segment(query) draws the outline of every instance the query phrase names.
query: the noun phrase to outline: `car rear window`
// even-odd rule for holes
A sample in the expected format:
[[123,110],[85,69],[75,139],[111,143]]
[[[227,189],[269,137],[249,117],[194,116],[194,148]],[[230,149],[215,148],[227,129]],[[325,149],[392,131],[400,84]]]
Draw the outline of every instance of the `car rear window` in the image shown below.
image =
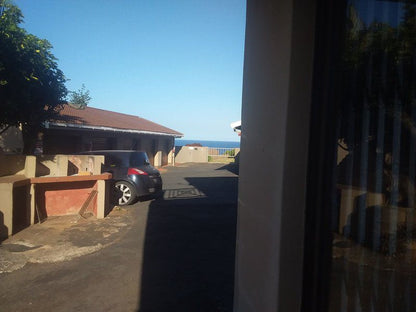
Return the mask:
[[146,153],[141,152],[139,153],[132,153],[130,157],[130,166],[142,166],[148,164],[149,162],[148,158]]
[[127,157],[122,157],[125,155],[119,154],[120,155],[114,154],[104,154],[105,158],[105,164],[106,166],[115,167],[127,167],[128,165],[125,159]]

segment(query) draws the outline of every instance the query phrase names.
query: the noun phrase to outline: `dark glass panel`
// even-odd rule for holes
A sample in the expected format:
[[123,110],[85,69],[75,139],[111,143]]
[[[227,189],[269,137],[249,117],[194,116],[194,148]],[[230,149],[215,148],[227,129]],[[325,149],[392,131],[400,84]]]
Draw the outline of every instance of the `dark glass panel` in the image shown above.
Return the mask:
[[340,77],[342,87],[333,102],[339,107],[337,118],[338,122],[337,159],[335,185],[331,214],[333,236],[332,257],[332,275],[330,287],[330,311],[416,311],[416,210],[415,195],[416,151],[416,10],[415,1],[350,0],[347,4],[341,63],[337,73]]

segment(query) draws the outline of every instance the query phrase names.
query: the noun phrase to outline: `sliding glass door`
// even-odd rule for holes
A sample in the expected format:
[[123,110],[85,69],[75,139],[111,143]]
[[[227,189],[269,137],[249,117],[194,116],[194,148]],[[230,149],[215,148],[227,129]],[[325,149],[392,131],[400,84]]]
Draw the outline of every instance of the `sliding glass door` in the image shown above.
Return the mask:
[[[312,126],[320,124],[321,130],[312,129],[309,185],[308,196],[310,205],[308,209],[306,245],[304,297],[318,302],[320,289],[326,300],[319,305],[330,311],[416,311],[416,138],[416,5],[414,1],[349,0],[338,4],[317,16],[331,21],[332,25],[318,22],[318,34],[314,92],[315,110],[312,114]],[[313,262],[313,249],[317,260],[315,264],[307,262]],[[330,282],[319,282],[319,276]],[[315,146],[327,152],[315,151]],[[323,183],[316,185],[317,179]]]

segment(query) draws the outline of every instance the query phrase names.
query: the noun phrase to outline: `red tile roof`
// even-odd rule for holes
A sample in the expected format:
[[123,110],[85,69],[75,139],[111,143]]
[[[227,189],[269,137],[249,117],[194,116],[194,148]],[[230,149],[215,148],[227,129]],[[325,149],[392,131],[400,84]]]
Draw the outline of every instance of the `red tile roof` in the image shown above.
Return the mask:
[[50,121],[49,125],[58,126],[88,128],[95,128],[99,127],[104,129],[109,128],[108,130],[118,129],[121,131],[141,132],[146,133],[146,132],[169,135],[182,138],[183,134],[171,129],[150,121],[136,116],[119,113],[90,107],[86,107],[85,109],[77,109],[65,104],[64,107],[60,112],[61,120]]

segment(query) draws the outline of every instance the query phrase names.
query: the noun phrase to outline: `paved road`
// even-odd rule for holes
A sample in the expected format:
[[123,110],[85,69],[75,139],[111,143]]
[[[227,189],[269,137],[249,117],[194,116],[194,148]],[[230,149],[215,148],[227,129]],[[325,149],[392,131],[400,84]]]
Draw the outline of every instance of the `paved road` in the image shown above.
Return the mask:
[[169,167],[163,173],[165,194],[162,199],[138,203],[130,207],[128,211],[133,222],[118,240],[111,245],[96,252],[69,261],[47,264],[27,264],[22,268],[11,273],[0,274],[0,311],[187,311],[232,311],[234,267],[237,194],[237,176],[219,164],[205,164],[203,165],[183,165],[179,167]]

